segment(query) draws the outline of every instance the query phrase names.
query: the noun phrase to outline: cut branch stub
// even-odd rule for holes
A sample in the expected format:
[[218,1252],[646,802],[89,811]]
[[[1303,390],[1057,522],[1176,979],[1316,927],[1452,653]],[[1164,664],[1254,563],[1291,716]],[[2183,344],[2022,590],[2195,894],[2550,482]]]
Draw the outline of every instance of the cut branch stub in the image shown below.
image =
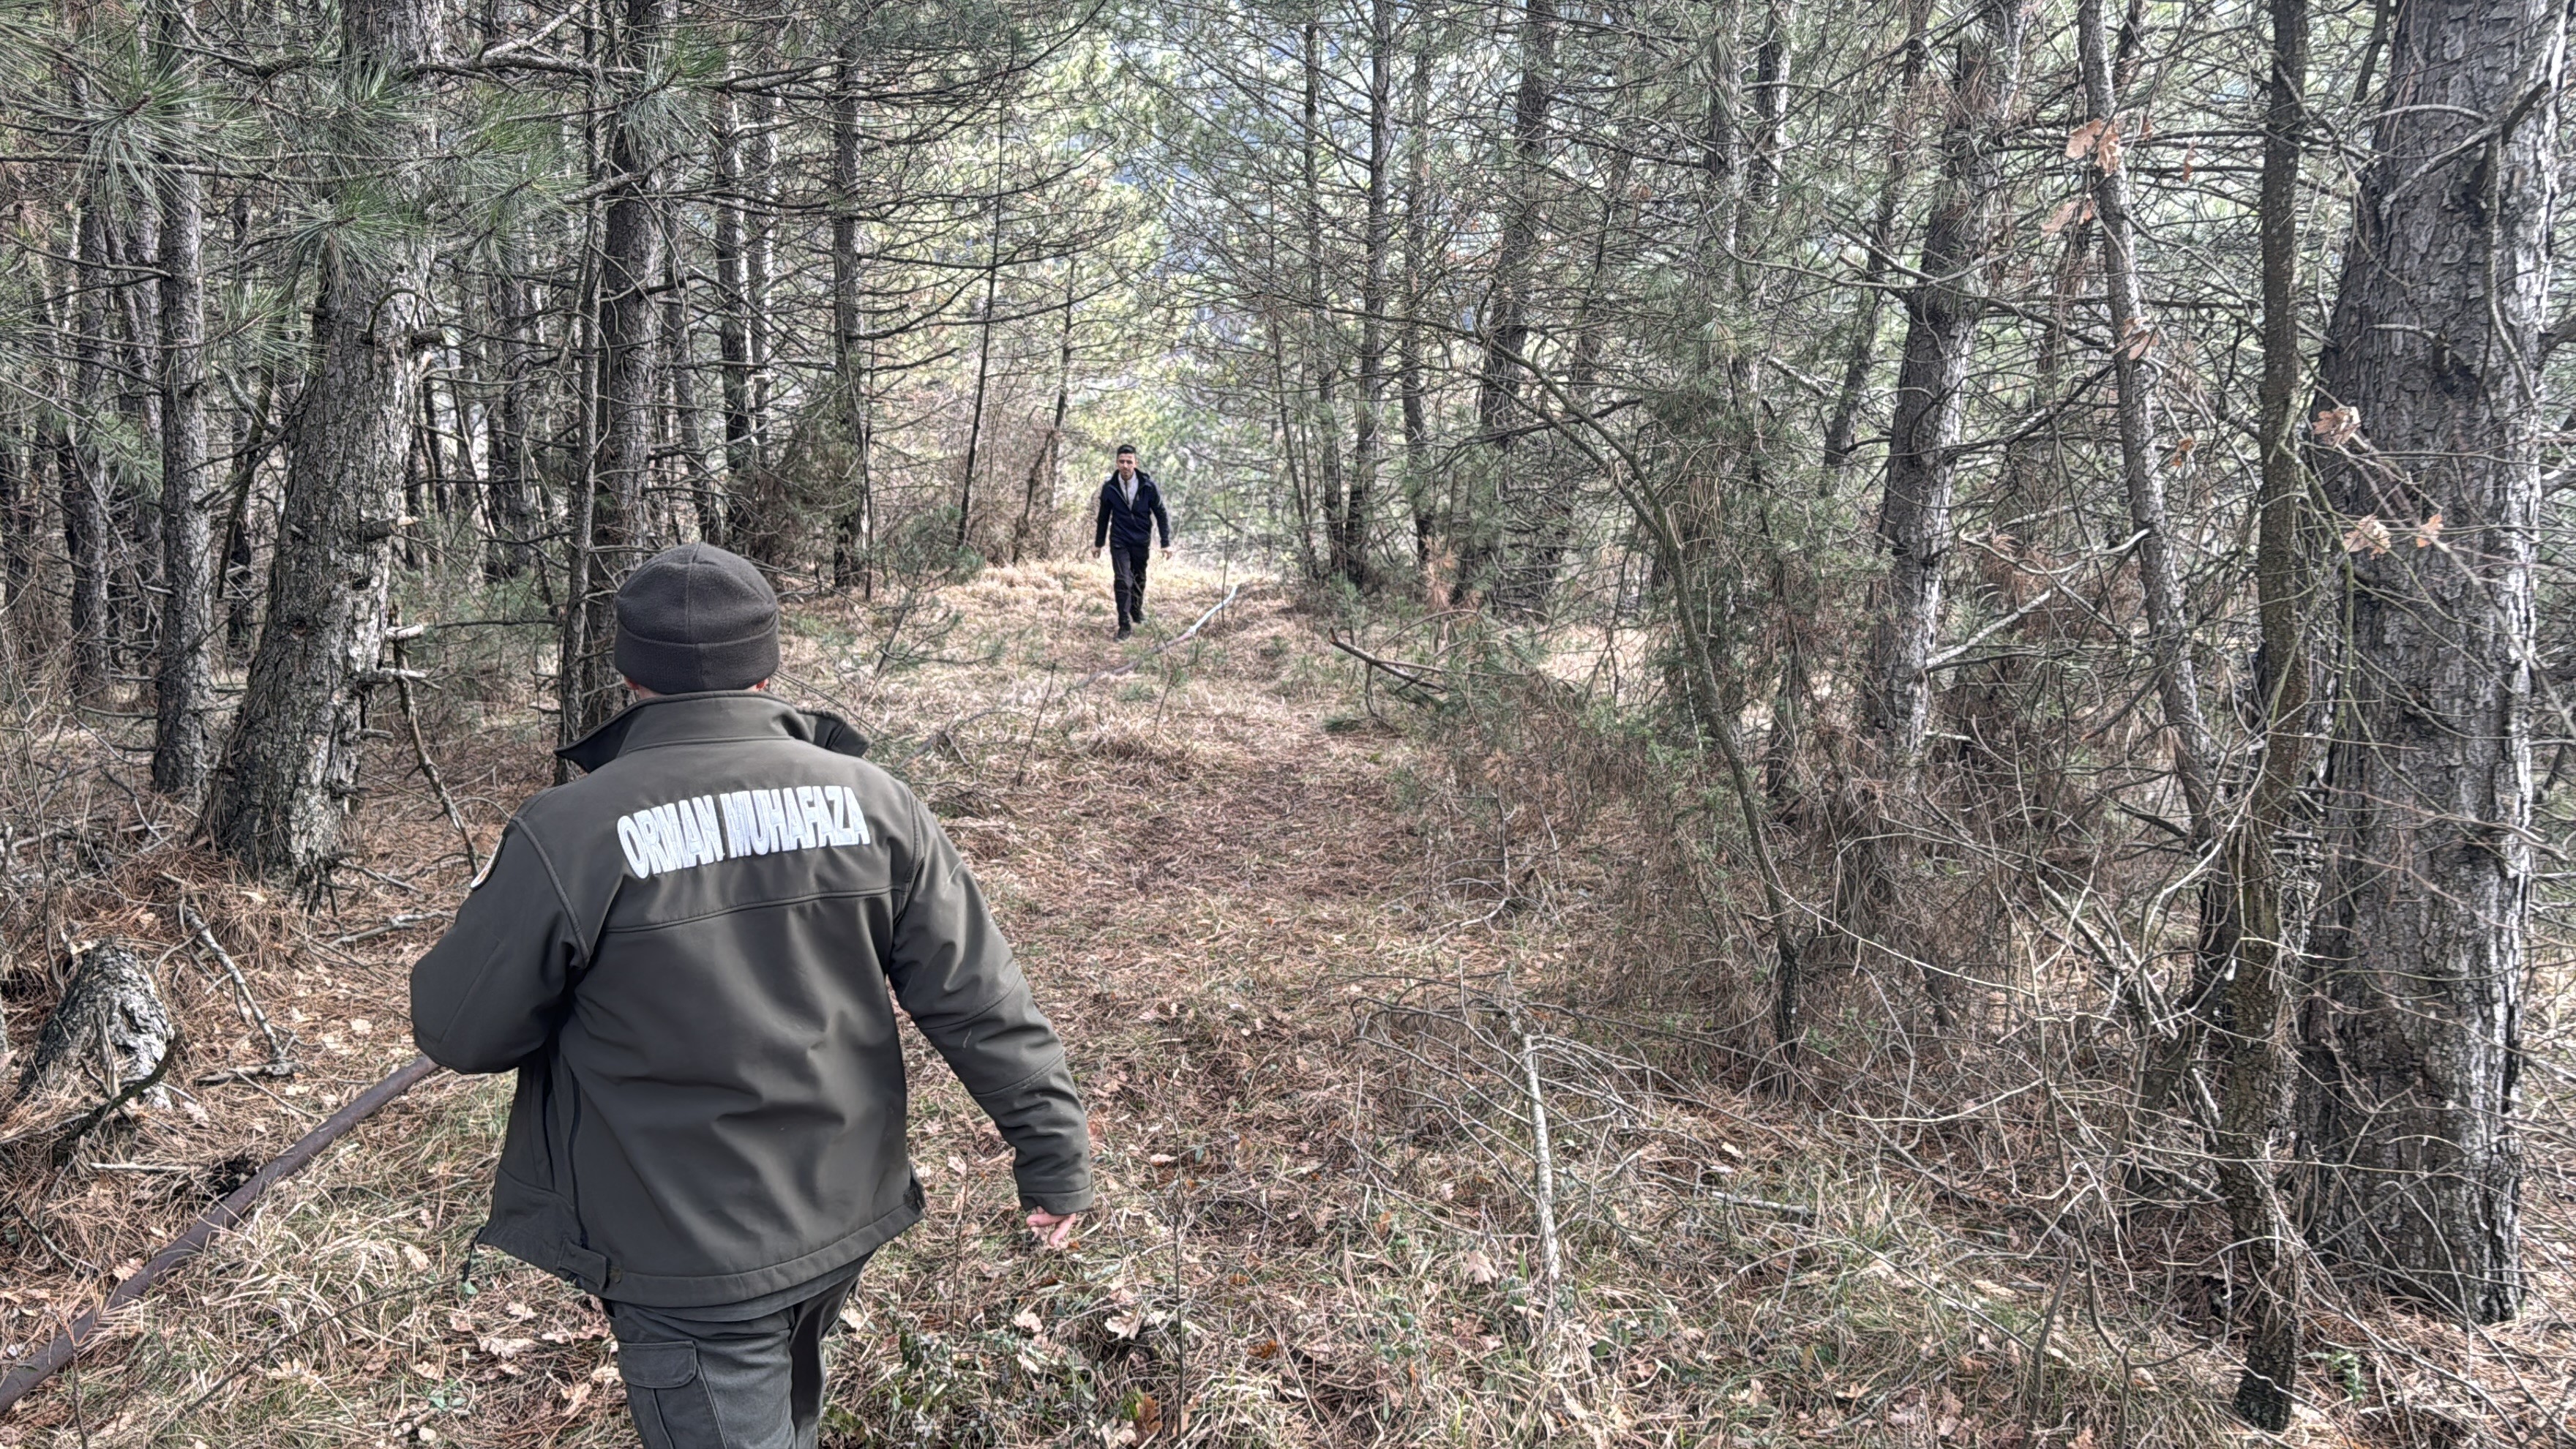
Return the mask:
[[[96,1065],[105,1078],[105,1090],[112,1096],[128,1084],[152,1074],[170,1049],[176,1032],[147,964],[132,949],[112,943],[90,947],[79,955],[69,984],[58,1006],[49,1016],[12,1096],[17,1101],[72,1074],[85,1061]],[[145,1095],[154,1106],[167,1106],[166,1092],[157,1086]]]

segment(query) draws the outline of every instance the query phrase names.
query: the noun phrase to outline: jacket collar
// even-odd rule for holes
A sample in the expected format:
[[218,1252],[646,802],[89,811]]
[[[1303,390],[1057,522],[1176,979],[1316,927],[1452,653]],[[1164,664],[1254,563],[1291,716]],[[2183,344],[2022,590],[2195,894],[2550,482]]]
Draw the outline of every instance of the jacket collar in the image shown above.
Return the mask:
[[[1153,486],[1152,475],[1140,467],[1135,475],[1140,495],[1147,488]],[[1114,470],[1106,479],[1104,486],[1111,489],[1120,489],[1120,480]]]
[[589,774],[631,750],[667,744],[782,738],[800,740],[848,756],[863,757],[869,742],[835,714],[798,709],[763,691],[713,691],[657,696],[634,703],[578,741],[555,750],[556,755]]

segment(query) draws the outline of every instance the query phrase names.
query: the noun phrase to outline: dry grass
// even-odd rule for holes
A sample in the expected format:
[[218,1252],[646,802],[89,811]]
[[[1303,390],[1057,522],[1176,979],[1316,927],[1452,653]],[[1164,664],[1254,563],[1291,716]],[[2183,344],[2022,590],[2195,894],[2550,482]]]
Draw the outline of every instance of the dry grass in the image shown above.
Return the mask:
[[[916,1056],[915,1154],[933,1210],[863,1276],[836,1347],[829,1443],[922,1445],[1736,1443],[2179,1445],[2224,1442],[2224,1339],[2121,1264],[2087,1261],[1964,1184],[1888,1155],[1811,1105],[1744,1094],[1637,1058],[1585,1012],[1614,949],[1612,869],[1576,848],[1491,890],[1422,784],[1454,776],[1446,737],[1357,728],[1359,680],[1276,583],[1256,581],[1195,640],[1072,694],[1066,686],[1115,663],[1104,568],[1006,568],[922,597],[796,603],[788,691],[848,714],[939,809],[985,883],[1091,1094],[1105,1205],[1071,1254],[1040,1255],[1016,1226],[1006,1154],[954,1082]],[[507,1084],[439,1077],[362,1127],[116,1327],[113,1340],[0,1424],[0,1445],[631,1444],[601,1319],[554,1281],[463,1246],[479,1222]],[[22,954],[62,926],[176,947],[175,873],[282,1019],[311,1070],[293,1083],[210,1086],[80,1155],[188,1172],[13,1169],[0,1342],[17,1352],[176,1230],[220,1183],[203,1164],[265,1159],[317,1115],[406,1056],[404,973],[436,922],[334,945],[393,919],[448,909],[467,877],[452,830],[388,744],[357,827],[366,876],[344,874],[337,918],[292,912],[190,856],[169,822],[123,839],[107,870],[48,866],[48,903],[10,918]],[[435,713],[439,763],[487,845],[511,805],[543,783],[549,723],[503,692]],[[222,994],[175,950],[161,972],[190,1038],[189,1076],[265,1056]],[[1516,1008],[1551,1118],[1562,1280],[1549,1293],[1534,1211],[1529,1099]],[[1182,567],[1159,574],[1150,643],[1187,625],[1226,581]],[[2535,1405],[2565,1390],[2568,1344],[2538,1326],[2520,1340]],[[2303,1418],[2297,1442],[2398,1441],[2356,1406]],[[120,832],[138,807],[95,786],[79,818]],[[78,753],[74,737],[28,743],[21,764]],[[44,1007],[41,985],[10,1004],[22,1022]]]

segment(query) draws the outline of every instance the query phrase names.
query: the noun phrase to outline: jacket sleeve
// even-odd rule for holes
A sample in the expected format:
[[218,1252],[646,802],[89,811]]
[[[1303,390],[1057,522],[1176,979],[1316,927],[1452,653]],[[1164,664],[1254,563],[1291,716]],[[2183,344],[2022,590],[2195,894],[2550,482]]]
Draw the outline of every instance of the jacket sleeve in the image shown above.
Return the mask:
[[948,839],[916,799],[913,809],[919,860],[908,895],[894,923],[886,968],[897,998],[1016,1152],[1015,1176],[1023,1205],[1061,1214],[1088,1209],[1094,1200],[1087,1116],[1053,1026],[1035,1005],[1028,987],[974,880]]
[[572,979],[582,954],[572,917],[550,861],[521,825],[512,822],[483,880],[468,894],[449,930],[414,967],[411,978],[413,1034],[422,1051],[440,1064],[467,1074],[497,1072],[515,1067],[547,1046],[567,1010]]
[[1095,523],[1095,550],[1106,545],[1111,521],[1111,506],[1108,488],[1104,485],[1098,497]]
[[1167,549],[1171,546],[1171,527],[1158,484],[1153,491],[1151,505],[1153,518],[1159,526],[1162,546]]

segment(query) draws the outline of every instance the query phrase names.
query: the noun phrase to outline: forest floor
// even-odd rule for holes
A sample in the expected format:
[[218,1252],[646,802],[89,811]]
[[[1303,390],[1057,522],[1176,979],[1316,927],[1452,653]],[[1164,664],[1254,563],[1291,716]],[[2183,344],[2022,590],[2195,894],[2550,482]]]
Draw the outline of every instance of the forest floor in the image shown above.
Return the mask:
[[[1502,912],[1465,889],[1408,802],[1434,748],[1363,713],[1356,677],[1279,583],[1253,579],[1192,639],[1151,655],[1234,587],[1216,570],[1164,569],[1152,624],[1129,645],[1110,642],[1106,569],[1067,563],[987,571],[971,583],[870,604],[794,600],[785,694],[848,714],[940,813],[979,876],[1071,1053],[1093,1109],[1104,1201],[1069,1253],[1041,1253],[1017,1224],[1006,1152],[952,1081],[915,1046],[915,1154],[931,1212],[863,1275],[835,1344],[827,1444],[1856,1444],[2133,1445],[2222,1443],[2233,1359],[2203,1326],[2077,1273],[1899,1165],[1817,1141],[1800,1113],[1768,1097],[1676,1082],[1574,1032],[1585,968],[1616,936],[1581,906]],[[0,1424],[3,1446],[605,1445],[633,1443],[603,1319],[559,1283],[467,1243],[480,1222],[509,1083],[438,1075],[361,1126],[112,1327],[107,1340]],[[353,861],[328,909],[310,915],[228,879],[174,830],[59,914],[85,938],[158,943],[162,978],[188,1034],[187,1080],[266,1059],[172,912],[183,889],[296,1044],[301,1076],[199,1086],[80,1151],[0,1227],[0,1364],[24,1354],[221,1191],[409,1055],[405,975],[468,883],[465,852],[398,732],[375,746]],[[511,808],[548,781],[551,720],[530,707],[526,654],[494,642],[468,660],[481,683],[430,704],[429,750],[485,851]],[[1525,1067],[1558,1117],[1549,1184],[1557,1293],[1537,1220]],[[2333,1409],[2303,1411],[2291,1443],[2398,1442]],[[2565,1341],[2526,1401],[2565,1404]]]

